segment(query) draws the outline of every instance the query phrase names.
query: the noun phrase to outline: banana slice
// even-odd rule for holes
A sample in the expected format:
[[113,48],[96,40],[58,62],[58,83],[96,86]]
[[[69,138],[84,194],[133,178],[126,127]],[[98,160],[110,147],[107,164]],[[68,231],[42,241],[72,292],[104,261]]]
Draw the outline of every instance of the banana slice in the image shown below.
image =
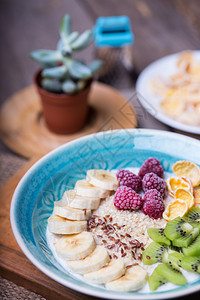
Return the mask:
[[116,279],[122,276],[125,272],[125,265],[123,261],[124,260],[118,259],[117,260],[113,260],[102,268],[100,270],[92,272],[86,274],[85,273],[83,277],[86,281],[97,284],[104,284],[108,282]]
[[87,171],[87,178],[88,182],[95,186],[99,187],[106,190],[116,190],[119,185],[116,175],[115,175],[110,172],[104,170],[92,169]]
[[91,184],[86,180],[85,179],[83,180],[79,180],[77,181],[75,186],[75,190],[78,195],[89,197],[94,197],[105,198],[110,195],[110,191],[102,189],[103,188],[97,187]]
[[113,281],[106,283],[105,287],[110,290],[122,292],[126,292],[135,291],[141,288],[145,285],[147,278],[147,271],[142,268],[143,267],[138,266],[134,266],[126,270],[126,272],[125,275]]
[[79,233],[85,230],[87,230],[87,221],[74,221],[70,220],[54,215],[55,216],[51,216],[48,220],[48,227],[49,231],[55,234],[72,234]]
[[84,231],[82,233],[65,236],[59,239],[55,246],[56,251],[58,255],[59,256],[67,260],[77,260],[85,258],[87,256],[95,249],[96,245],[93,236],[90,232]]
[[81,209],[73,208],[67,205],[61,199],[60,201],[56,201],[54,204],[54,214],[59,216],[65,218],[72,220],[79,220],[77,221],[84,220],[88,220],[91,214],[91,210],[83,209]]
[[75,191],[73,190],[68,190],[63,194],[62,201],[71,207],[75,208],[84,209],[91,209],[93,210],[98,208],[100,203],[100,198],[98,197],[89,197],[77,195]]
[[68,260],[68,265],[71,270],[72,271],[79,274],[84,274],[90,272],[99,270],[101,268],[109,262],[110,260],[107,250],[102,246],[96,246],[95,250],[91,253],[85,258],[81,260],[69,261]]

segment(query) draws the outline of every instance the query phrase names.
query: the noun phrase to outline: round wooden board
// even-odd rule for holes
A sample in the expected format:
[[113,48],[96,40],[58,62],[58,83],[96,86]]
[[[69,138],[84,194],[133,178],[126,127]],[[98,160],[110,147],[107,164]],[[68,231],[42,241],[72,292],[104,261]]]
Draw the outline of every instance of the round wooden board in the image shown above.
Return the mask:
[[135,111],[131,104],[116,90],[104,84],[96,82],[93,84],[89,99],[90,108],[87,123],[83,129],[75,134],[65,135],[58,135],[49,131],[44,121],[39,97],[34,86],[30,86],[19,91],[5,101],[0,113],[0,131],[3,142],[11,149],[15,152],[25,157],[30,158],[35,155],[42,155],[59,146],[67,142],[85,135],[100,131],[124,128],[136,128],[137,122]]

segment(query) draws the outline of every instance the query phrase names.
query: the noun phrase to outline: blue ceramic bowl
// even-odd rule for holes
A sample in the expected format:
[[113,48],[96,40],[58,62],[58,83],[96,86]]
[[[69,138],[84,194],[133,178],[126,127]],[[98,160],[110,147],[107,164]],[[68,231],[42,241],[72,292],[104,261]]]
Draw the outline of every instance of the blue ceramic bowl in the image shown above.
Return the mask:
[[87,170],[92,168],[113,169],[132,167],[140,167],[143,162],[149,157],[154,156],[160,160],[163,166],[165,171],[170,172],[173,164],[178,160],[190,160],[200,165],[200,142],[194,139],[173,133],[154,130],[138,129],[131,129],[129,130],[117,130],[98,133],[87,136],[68,143],[51,152],[38,161],[24,176],[18,185],[13,196],[10,215],[12,228],[13,232],[18,243],[22,250],[32,263],[49,277],[62,284],[72,289],[91,295],[108,299],[160,299],[174,297],[187,294],[198,290],[200,286],[200,279],[185,286],[178,286],[171,290],[148,293],[137,292],[131,293],[122,293],[109,291],[102,287],[93,286],[76,278],[63,269],[54,258],[47,244],[45,236],[48,218],[52,213],[54,201],[60,199],[64,191],[73,187],[77,180],[85,177]]

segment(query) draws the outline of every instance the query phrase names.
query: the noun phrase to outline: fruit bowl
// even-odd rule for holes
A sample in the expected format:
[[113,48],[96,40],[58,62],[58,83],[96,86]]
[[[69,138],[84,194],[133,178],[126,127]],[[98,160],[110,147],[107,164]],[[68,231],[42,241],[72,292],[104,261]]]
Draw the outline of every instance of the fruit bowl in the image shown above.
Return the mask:
[[67,271],[61,266],[55,258],[47,243],[46,236],[47,220],[52,213],[54,202],[61,198],[66,189],[72,189],[77,180],[85,178],[86,171],[90,169],[116,169],[132,167],[140,167],[145,160],[152,156],[156,156],[160,161],[166,172],[171,172],[173,164],[179,160],[189,160],[200,165],[200,144],[197,140],[173,133],[154,130],[138,129],[132,129],[128,130],[117,130],[98,133],[81,138],[66,144],[49,153],[37,162],[24,176],[18,185],[13,196],[10,213],[12,229],[18,243],[24,253],[34,265],[51,278],[67,287],[86,294],[107,299],[161,299],[185,295],[199,290],[200,279],[189,283],[184,286],[175,286],[168,290],[150,292],[139,292],[124,293],[114,292],[107,290],[102,286],[92,285],[83,281],[78,277]]

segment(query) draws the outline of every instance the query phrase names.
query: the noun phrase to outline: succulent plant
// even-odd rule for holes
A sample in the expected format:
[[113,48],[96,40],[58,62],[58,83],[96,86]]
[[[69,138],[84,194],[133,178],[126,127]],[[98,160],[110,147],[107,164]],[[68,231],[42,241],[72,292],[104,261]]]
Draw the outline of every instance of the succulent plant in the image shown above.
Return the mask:
[[30,53],[30,57],[39,62],[41,66],[42,70],[41,75],[42,76],[41,85],[45,90],[56,93],[62,93],[73,94],[78,92],[85,88],[87,84],[89,79],[100,69],[102,65],[102,61],[98,60],[95,60],[86,65],[83,61],[73,59],[73,53],[77,51],[81,50],[85,48],[91,44],[93,40],[93,34],[92,30],[87,30],[80,34],[77,31],[71,32],[71,20],[69,15],[65,15],[62,19],[60,27],[60,39],[57,45],[57,50],[35,50]]

